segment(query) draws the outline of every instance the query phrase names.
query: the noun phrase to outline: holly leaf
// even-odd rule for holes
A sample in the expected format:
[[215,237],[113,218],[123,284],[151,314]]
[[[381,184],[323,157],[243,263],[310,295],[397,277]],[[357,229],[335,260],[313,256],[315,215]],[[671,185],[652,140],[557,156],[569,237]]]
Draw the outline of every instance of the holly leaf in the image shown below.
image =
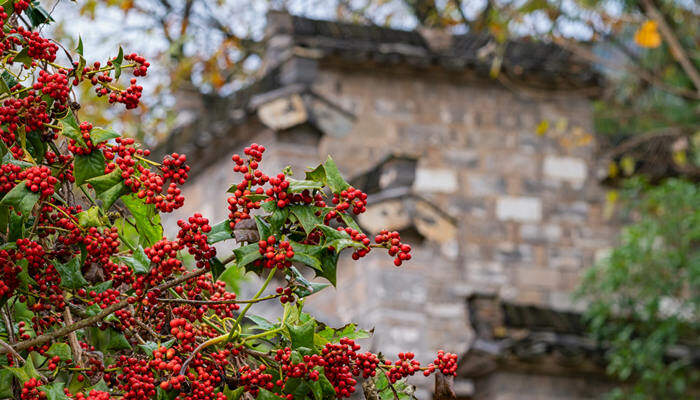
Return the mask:
[[130,266],[133,270],[135,274],[147,274],[150,270],[151,261],[147,256],[142,246],[139,245],[133,249],[131,256],[121,256],[120,259],[126,264]]
[[81,212],[77,214],[77,218],[80,225],[84,227],[97,227],[101,225],[100,217],[99,212],[99,207],[94,206],[86,210]]
[[337,253],[324,249],[324,251],[320,253],[319,258],[322,264],[322,270],[316,275],[327,279],[335,287],[337,283],[337,265],[339,256]]
[[322,208],[306,205],[292,205],[288,207],[297,219],[306,233],[308,235],[317,225],[322,223],[321,217],[316,215],[316,212]]
[[114,202],[129,191],[124,183],[121,175],[122,171],[118,168],[108,174],[102,175],[88,179],[87,182],[92,186],[96,193],[97,197],[102,203],[103,210],[109,209]]
[[33,60],[28,54],[28,47],[23,47],[20,51],[20,52],[16,54],[13,60],[15,62],[19,62],[23,64],[28,67],[32,65],[31,64]]
[[300,325],[292,325],[286,322],[285,324],[289,333],[292,344],[292,349],[304,348],[313,349],[314,347],[314,333],[316,325],[316,321],[312,319]]
[[121,136],[119,133],[111,129],[101,128],[97,127],[92,129],[91,133],[91,139],[94,145],[104,142]]
[[211,271],[213,281],[216,281],[221,275],[225,270],[225,266],[218,258],[214,257],[209,260],[210,266],[210,273]]
[[0,398],[9,399],[13,397],[13,391],[12,387],[13,379],[13,374],[11,370],[5,369],[0,369]]
[[36,2],[37,3],[30,3],[29,7],[24,11],[25,15],[29,18],[33,28],[35,28],[45,23],[54,21],[48,12],[40,5]]
[[113,284],[113,280],[107,280],[109,281],[102,282],[98,284],[91,287],[89,291],[94,291],[99,294],[104,292],[108,289],[112,288]]
[[131,349],[131,346],[128,341],[122,333],[117,331],[112,328],[108,328],[104,330],[96,327],[90,327],[88,331],[91,341],[95,348],[105,353],[111,350]]
[[4,367],[8,370],[21,382],[25,382],[32,378],[41,378],[41,374],[36,370],[32,357],[26,357],[26,363],[21,367]]
[[321,261],[316,257],[310,254],[302,252],[295,251],[294,252],[294,256],[292,257],[292,261],[301,263],[310,267],[316,270],[321,271],[322,267]]
[[311,194],[315,190],[319,190],[323,188],[323,182],[318,182],[314,180],[298,180],[291,178],[286,178],[286,180],[290,182],[287,191],[291,193],[300,193],[307,189]]
[[266,240],[272,233],[270,227],[270,226],[263,218],[259,216],[254,216],[255,220],[257,229],[259,234],[259,238],[262,240]]
[[255,315],[247,315],[245,316],[256,324],[256,325],[251,328],[255,329],[259,329],[267,331],[267,330],[271,330],[276,328],[276,326],[266,319],[262,317]]
[[123,61],[123,50],[121,46],[119,48],[118,54],[115,59],[111,60],[114,67],[114,80],[118,80],[121,74],[121,68]]
[[235,389],[236,390],[232,390],[227,386],[229,385],[225,385],[224,388],[224,394],[227,400],[239,400],[243,393],[244,393],[245,387],[246,386],[241,386]]
[[83,56],[83,44],[81,36],[79,34],[79,40],[78,44],[76,48],[76,52],[80,55]]
[[338,194],[342,191],[347,189],[350,185],[344,180],[331,156],[329,155],[325,163],[323,164],[326,176],[326,181],[328,186],[332,192]]
[[153,204],[147,204],[136,196],[132,194],[127,196],[123,196],[122,200],[124,204],[133,216],[136,227],[140,235],[140,240],[147,246],[151,246],[163,238],[163,231],[160,216]]
[[339,231],[323,224],[317,224],[316,228],[323,232],[325,238],[324,247],[333,247],[336,253],[340,253],[343,249],[349,247],[360,248],[365,248],[364,244],[352,240],[349,234],[344,231]]
[[254,243],[234,249],[234,253],[236,257],[237,262],[236,263],[238,267],[242,268],[253,262],[263,257],[260,253],[258,243]]
[[50,357],[58,356],[62,360],[68,360],[72,358],[72,353],[70,347],[67,343],[57,342],[52,344],[46,354]]
[[359,328],[354,324],[350,323],[340,328],[334,328],[326,326],[324,329],[316,333],[319,338],[323,339],[323,345],[329,342],[333,343],[338,342],[341,338],[346,337],[350,339],[359,339],[368,338],[372,335],[372,331],[367,331]]
[[79,186],[89,179],[95,177],[103,175],[105,166],[105,160],[101,151],[95,150],[86,155],[76,155],[74,161],[74,168],[75,184]]
[[290,211],[289,207],[282,208],[276,208],[270,217],[270,230],[272,234],[279,231],[286,221],[289,215]]
[[54,262],[55,267],[61,278],[61,286],[70,289],[77,289],[89,286],[89,284],[82,275],[80,261],[76,256],[64,264],[58,262]]
[[160,346],[156,343],[151,341],[148,341],[142,344],[138,344],[139,349],[141,349],[147,356],[152,357],[154,352],[159,349]]
[[215,243],[233,238],[233,232],[230,227],[230,220],[226,219],[214,225],[209,233],[207,233],[207,241],[210,245]]
[[324,186],[326,185],[326,173],[323,164],[319,164],[315,169],[305,172],[306,181],[308,180],[320,183]]
[[16,211],[21,212],[22,216],[27,216],[31,211],[40,198],[40,193],[33,192],[26,187],[25,180],[19,183],[0,200],[0,207],[5,206],[12,206]]
[[72,112],[68,112],[65,117],[61,119],[63,129],[61,133],[64,136],[74,140],[83,147],[87,146],[84,141],[77,121],[74,116]]
[[269,391],[265,389],[260,388],[259,391],[258,395],[255,400],[282,400],[282,398]]

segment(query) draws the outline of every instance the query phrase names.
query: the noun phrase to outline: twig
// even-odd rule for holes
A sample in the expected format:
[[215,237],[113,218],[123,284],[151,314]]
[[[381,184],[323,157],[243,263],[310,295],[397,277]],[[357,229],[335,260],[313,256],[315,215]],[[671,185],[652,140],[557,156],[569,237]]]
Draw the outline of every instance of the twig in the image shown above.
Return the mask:
[[255,299],[243,300],[198,300],[180,299],[158,298],[157,301],[162,302],[173,303],[177,303],[197,305],[207,305],[230,304],[243,304],[256,303],[276,298],[281,296],[281,294],[275,294]]
[[[82,360],[82,349],[78,341],[77,334],[73,331],[68,334],[69,343],[70,345],[75,363],[80,367],[83,367]],[[66,325],[71,325],[74,323],[70,309],[67,305],[64,310],[64,317]]]
[[14,348],[4,341],[0,339],[0,345],[3,349],[7,350],[6,352],[11,354],[23,363],[26,361],[14,350]]

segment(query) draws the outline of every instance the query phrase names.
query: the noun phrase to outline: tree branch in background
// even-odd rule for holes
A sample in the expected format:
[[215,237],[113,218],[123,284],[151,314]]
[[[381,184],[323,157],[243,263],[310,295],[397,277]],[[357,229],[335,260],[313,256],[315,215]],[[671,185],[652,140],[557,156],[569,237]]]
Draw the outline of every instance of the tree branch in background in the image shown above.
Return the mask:
[[651,0],[641,0],[643,6],[648,16],[657,23],[660,31],[669,46],[673,56],[683,69],[693,83],[696,89],[697,96],[696,98],[700,97],[700,75],[672,30],[659,10]]

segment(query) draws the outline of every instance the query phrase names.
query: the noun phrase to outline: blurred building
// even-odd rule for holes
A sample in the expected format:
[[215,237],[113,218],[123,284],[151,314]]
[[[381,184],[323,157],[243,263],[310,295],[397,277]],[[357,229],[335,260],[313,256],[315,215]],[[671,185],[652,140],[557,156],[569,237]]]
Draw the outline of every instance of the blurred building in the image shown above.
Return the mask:
[[[604,218],[604,193],[596,177],[590,100],[599,92],[600,78],[589,66],[555,45],[524,41],[509,42],[502,46],[485,35],[452,36],[440,31],[407,31],[306,19],[273,12],[268,16],[267,51],[258,82],[230,97],[190,98],[181,114],[183,123],[162,150],[186,152],[198,174],[185,189],[188,200],[180,215],[200,210],[214,222],[227,218],[225,189],[233,182],[230,155],[253,141],[268,147],[263,165],[266,172],[278,171],[289,164],[298,175],[331,154],[343,172],[358,187],[371,194],[367,212],[359,217],[359,224],[370,233],[384,227],[398,231],[414,245],[413,260],[396,269],[387,255],[373,253],[357,264],[345,259],[339,267],[339,288],[312,297],[308,303],[325,322],[340,324],[355,321],[365,328],[375,327],[372,349],[391,355],[410,348],[421,362],[430,362],[439,347],[463,355],[455,388],[461,398],[488,399],[588,399],[607,389],[599,350],[584,338],[576,306],[569,297],[585,268],[610,244],[615,230]],[[416,394],[419,399],[429,399],[429,385]]]

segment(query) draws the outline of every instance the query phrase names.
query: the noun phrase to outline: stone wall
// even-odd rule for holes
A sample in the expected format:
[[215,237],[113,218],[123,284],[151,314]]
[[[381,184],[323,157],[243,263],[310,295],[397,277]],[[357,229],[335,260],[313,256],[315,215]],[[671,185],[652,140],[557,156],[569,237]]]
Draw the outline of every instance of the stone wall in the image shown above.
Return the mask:
[[[570,145],[561,140],[572,132],[592,131],[590,100],[576,93],[538,93],[509,89],[493,82],[429,72],[415,73],[374,69],[348,69],[321,64],[311,89],[357,117],[350,132],[342,136],[329,132],[319,138],[303,127],[279,132],[264,129],[249,139],[270,147],[264,164],[268,173],[291,162],[296,173],[331,154],[348,178],[366,171],[391,154],[409,155],[418,159],[412,190],[458,221],[455,240],[414,237],[413,260],[396,269],[389,256],[374,253],[355,264],[347,256],[339,268],[339,288],[311,297],[307,304],[330,323],[359,322],[364,328],[377,328],[370,347],[390,355],[411,348],[422,362],[429,362],[438,348],[460,353],[465,350],[470,338],[465,298],[473,292],[493,292],[508,300],[565,309],[574,307],[569,297],[583,270],[592,263],[598,251],[609,246],[614,229],[605,223],[602,213],[603,192],[596,181],[592,167],[593,143]],[[233,179],[228,157],[214,163],[185,189],[186,205],[172,219],[203,209],[209,218],[217,222],[227,216],[224,192]],[[544,133],[538,127],[543,120],[549,121],[550,129]]]

